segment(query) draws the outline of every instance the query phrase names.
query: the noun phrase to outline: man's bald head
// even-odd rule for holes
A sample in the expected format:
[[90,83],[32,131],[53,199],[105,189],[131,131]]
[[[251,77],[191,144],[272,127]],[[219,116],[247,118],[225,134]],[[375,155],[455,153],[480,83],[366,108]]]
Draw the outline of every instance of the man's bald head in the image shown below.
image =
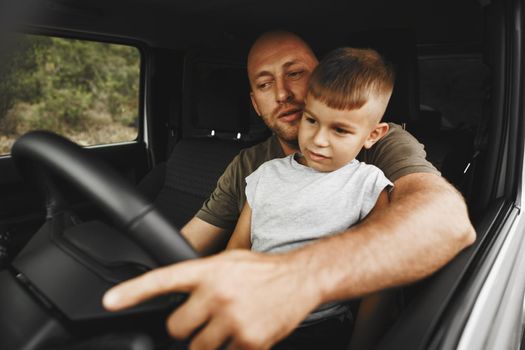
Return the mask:
[[307,56],[311,57],[313,61],[317,64],[317,58],[308,44],[299,36],[291,32],[280,30],[276,30],[270,31],[264,33],[257,38],[253,44],[248,54],[247,63],[248,73],[253,65],[254,60],[263,55],[270,50],[285,50],[290,49],[297,50]]

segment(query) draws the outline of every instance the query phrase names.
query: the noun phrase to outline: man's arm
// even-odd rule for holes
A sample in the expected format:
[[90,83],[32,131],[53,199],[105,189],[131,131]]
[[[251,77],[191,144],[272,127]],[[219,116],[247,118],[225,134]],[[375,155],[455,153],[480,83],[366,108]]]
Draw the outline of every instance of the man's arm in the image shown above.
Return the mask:
[[[475,240],[475,232],[469,220],[466,206],[460,194],[444,179],[436,175],[422,173],[406,175],[396,181],[387,207],[374,211],[361,223],[344,234],[323,241],[316,247],[310,247],[297,252],[295,259],[313,262],[312,266],[320,279],[322,290],[322,300],[336,300],[359,296],[389,287],[401,285],[418,280],[431,274],[451,260],[456,254]],[[339,266],[351,266],[346,271]],[[325,264],[321,263],[323,259],[327,259]]]
[[227,245],[226,249],[251,249],[251,240],[250,236],[251,230],[251,215],[252,213],[251,208],[248,203],[245,203],[234,231]]
[[175,291],[190,292],[190,298],[168,318],[167,327],[171,335],[180,338],[190,337],[198,328],[198,333],[192,339],[192,349],[215,349],[227,342],[231,348],[257,349],[269,347],[287,335],[314,309],[322,303],[365,295],[385,288],[415,281],[431,274],[450,260],[462,249],[474,242],[475,233],[469,221],[465,203],[457,191],[440,176],[429,174],[410,174],[396,180],[388,207],[373,211],[363,222],[344,233],[321,240],[290,253],[266,255],[245,251],[233,250],[211,257],[173,265],[147,273],[116,288],[105,296],[104,305],[113,310],[125,308],[157,295]]

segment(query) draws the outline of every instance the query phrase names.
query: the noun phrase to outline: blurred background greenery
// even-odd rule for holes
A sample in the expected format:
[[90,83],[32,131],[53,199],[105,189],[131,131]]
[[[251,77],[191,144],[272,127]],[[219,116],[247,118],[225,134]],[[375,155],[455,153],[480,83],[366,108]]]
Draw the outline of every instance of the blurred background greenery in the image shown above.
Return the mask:
[[8,58],[8,64],[3,67],[0,78],[0,154],[9,153],[10,146],[17,137],[30,130],[41,129],[51,130],[66,136],[83,145],[128,141],[135,139],[137,135],[137,123],[139,110],[138,99],[140,80],[140,53],[136,48],[127,46],[87,41],[28,35],[21,35],[16,42],[16,49],[11,51]]

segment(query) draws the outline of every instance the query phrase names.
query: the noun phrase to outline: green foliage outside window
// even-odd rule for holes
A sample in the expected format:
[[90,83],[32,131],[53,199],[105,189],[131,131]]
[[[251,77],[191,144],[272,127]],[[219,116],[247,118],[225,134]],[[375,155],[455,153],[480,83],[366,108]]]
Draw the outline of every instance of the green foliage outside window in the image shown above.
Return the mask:
[[11,55],[7,63],[1,72],[0,87],[0,154],[9,153],[9,146],[15,138],[30,130],[39,129],[51,130],[67,136],[84,145],[134,140],[137,134],[138,104],[138,95],[140,79],[140,54],[136,48],[126,46],[86,41],[25,35],[18,41],[17,48]]

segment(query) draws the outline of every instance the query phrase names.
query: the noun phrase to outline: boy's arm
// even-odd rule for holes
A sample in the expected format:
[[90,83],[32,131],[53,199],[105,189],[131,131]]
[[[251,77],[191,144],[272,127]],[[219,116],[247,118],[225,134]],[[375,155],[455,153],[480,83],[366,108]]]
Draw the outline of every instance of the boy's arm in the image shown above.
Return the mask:
[[197,217],[194,217],[181,229],[181,233],[201,256],[206,256],[223,250],[231,234],[231,230],[227,230],[223,228],[211,224]]
[[[380,337],[385,331],[389,325],[389,316],[393,312],[392,308],[395,306],[396,290],[383,290],[366,296],[361,300],[355,320],[354,330],[353,330],[349,349],[365,349],[372,348],[376,339],[380,339]],[[386,209],[389,203],[388,191],[384,189],[379,196],[377,201],[370,215],[374,212]]]
[[388,190],[385,188],[380,194],[374,207],[370,213],[369,215],[370,215],[376,211],[379,210],[385,209],[389,205],[389,201]]
[[250,236],[251,230],[251,214],[252,212],[250,207],[247,202],[243,208],[241,212],[235,229],[230,239],[226,248],[227,250],[232,249],[251,249],[251,240]]

